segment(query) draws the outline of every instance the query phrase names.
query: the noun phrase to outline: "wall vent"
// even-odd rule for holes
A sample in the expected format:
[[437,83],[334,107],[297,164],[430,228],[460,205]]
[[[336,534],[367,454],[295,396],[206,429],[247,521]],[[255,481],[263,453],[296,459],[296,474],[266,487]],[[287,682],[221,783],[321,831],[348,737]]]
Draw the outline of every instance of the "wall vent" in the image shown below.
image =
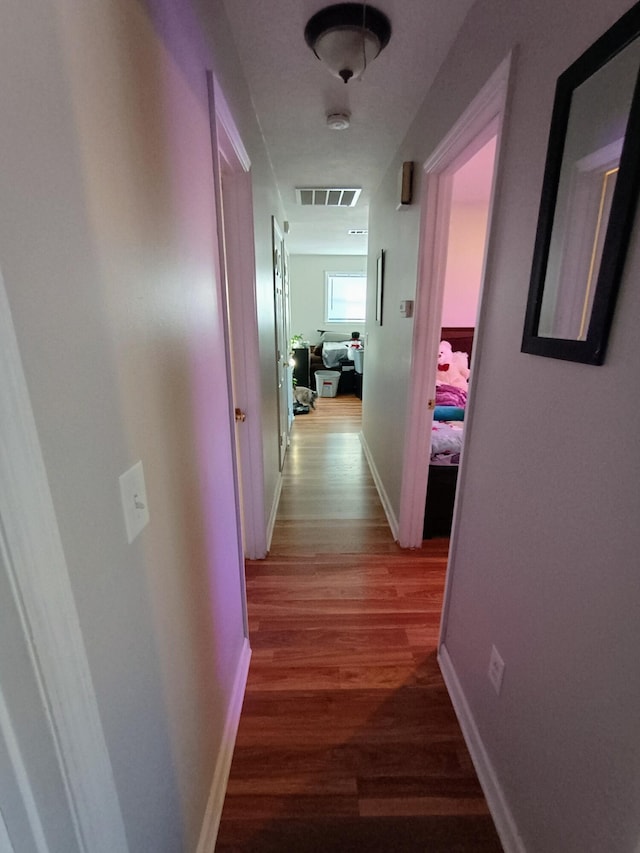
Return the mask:
[[361,192],[361,188],[312,187],[295,188],[296,196],[296,202],[303,206],[338,207],[352,207],[356,205]]

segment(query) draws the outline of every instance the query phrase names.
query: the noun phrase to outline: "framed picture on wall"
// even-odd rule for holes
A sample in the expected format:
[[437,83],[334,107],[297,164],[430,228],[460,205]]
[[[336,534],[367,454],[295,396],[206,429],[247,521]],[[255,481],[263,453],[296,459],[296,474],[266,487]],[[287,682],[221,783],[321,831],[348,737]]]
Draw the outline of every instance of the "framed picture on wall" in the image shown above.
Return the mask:
[[384,278],[384,261],[385,251],[381,250],[377,258],[376,267],[376,321],[381,326],[383,322],[383,300]]

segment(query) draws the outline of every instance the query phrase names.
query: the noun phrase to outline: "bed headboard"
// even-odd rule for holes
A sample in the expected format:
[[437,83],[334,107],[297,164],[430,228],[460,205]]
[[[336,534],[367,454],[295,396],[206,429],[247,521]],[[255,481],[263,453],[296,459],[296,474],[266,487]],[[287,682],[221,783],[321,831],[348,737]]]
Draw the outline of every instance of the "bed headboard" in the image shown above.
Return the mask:
[[453,351],[460,351],[468,353],[470,361],[471,359],[475,327],[442,327],[441,332],[441,340],[449,341]]

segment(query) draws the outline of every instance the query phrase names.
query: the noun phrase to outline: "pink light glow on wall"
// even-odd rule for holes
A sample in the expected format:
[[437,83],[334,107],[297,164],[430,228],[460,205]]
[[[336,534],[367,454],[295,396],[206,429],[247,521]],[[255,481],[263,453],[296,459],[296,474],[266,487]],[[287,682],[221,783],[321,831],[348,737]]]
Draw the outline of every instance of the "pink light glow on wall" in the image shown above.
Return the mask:
[[495,156],[496,142],[495,136],[461,167],[453,177],[452,200],[442,322],[442,326],[475,326],[476,316],[481,283],[489,204]]

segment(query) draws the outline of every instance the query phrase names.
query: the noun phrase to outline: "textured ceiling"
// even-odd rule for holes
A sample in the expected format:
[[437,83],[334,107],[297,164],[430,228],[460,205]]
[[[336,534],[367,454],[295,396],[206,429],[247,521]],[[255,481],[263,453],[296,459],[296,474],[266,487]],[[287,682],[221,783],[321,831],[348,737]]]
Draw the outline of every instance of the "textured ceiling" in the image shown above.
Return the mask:
[[[473,0],[378,0],[375,5],[389,17],[393,31],[388,45],[360,79],[345,84],[332,76],[308,48],[303,36],[306,21],[318,10],[329,4],[312,0],[225,0],[225,6],[279,187],[290,228],[288,243],[290,253],[366,254],[366,237],[349,237],[349,228],[367,228],[369,201],[417,112]],[[362,186],[361,198],[355,208],[344,210],[302,208],[295,203],[295,186]],[[351,128],[335,132],[326,126],[326,113],[346,110],[351,113]]]

